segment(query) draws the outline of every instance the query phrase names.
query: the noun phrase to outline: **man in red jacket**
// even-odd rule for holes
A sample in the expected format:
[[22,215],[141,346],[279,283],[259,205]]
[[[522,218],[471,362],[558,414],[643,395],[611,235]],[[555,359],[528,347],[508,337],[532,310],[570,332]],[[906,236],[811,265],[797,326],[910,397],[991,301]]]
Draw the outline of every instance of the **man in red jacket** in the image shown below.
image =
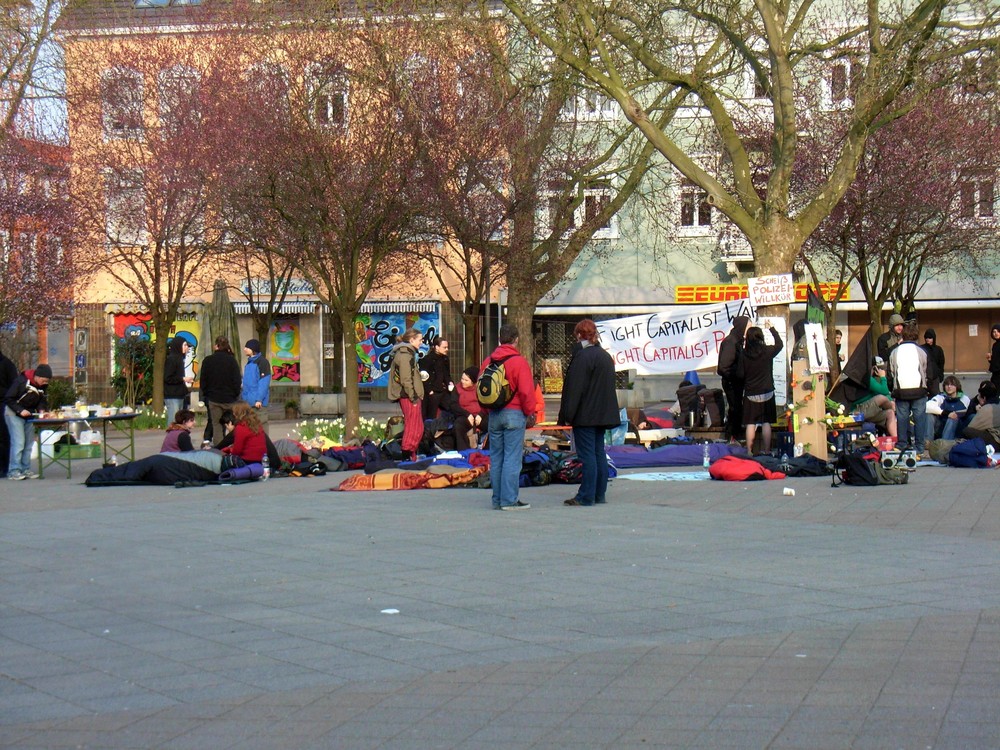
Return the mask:
[[517,347],[519,336],[518,328],[511,324],[503,324],[498,333],[499,346],[483,362],[480,368],[480,375],[492,360],[505,359],[504,371],[514,397],[504,408],[491,411],[488,425],[492,503],[494,509],[505,510],[518,510],[531,508],[529,504],[518,501],[519,477],[522,464],[525,429],[534,425],[536,406],[534,384],[530,366],[525,358],[519,354]]

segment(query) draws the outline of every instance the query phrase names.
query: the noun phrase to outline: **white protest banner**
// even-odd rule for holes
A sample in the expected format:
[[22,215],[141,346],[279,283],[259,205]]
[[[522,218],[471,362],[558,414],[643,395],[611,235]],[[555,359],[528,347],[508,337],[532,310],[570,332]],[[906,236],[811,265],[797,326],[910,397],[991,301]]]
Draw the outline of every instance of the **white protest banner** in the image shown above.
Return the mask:
[[824,327],[816,323],[808,323],[804,325],[807,344],[807,351],[809,362],[809,369],[814,372],[830,372],[830,366],[826,344]]
[[717,366],[719,345],[732,328],[732,319],[741,314],[754,319],[755,313],[744,299],[716,305],[679,308],[668,312],[647,314],[596,322],[601,344],[611,355],[615,362],[616,370],[634,369],[640,375],[667,374]]
[[749,304],[754,308],[770,305],[789,304],[795,302],[795,289],[791,274],[777,274],[768,276],[747,279]]

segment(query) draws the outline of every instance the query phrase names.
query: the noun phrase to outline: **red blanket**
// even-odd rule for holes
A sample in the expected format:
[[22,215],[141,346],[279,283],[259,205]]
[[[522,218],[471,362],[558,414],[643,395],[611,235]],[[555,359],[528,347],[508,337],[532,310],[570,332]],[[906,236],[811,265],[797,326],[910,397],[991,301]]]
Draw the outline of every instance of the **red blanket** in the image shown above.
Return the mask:
[[729,455],[718,459],[712,463],[709,469],[710,476],[714,479],[728,481],[745,481],[781,479],[787,478],[785,473],[770,471],[759,463],[751,459]]
[[416,471],[396,471],[378,472],[368,475],[360,474],[348,477],[334,490],[348,491],[435,489],[463,485],[474,482],[477,477],[489,471],[489,466],[478,466],[471,469],[450,473],[439,473]]

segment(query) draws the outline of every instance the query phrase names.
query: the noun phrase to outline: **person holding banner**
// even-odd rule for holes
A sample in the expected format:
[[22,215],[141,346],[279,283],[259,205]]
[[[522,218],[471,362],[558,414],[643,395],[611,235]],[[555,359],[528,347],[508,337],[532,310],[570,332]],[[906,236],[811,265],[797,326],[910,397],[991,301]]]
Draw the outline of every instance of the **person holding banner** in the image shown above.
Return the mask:
[[728,437],[735,442],[741,438],[744,427],[743,420],[744,376],[743,348],[745,335],[750,319],[746,316],[739,315],[734,317],[732,329],[719,346],[717,373],[722,379],[722,388],[728,404],[728,411],[726,424]]
[[583,469],[581,485],[575,497],[564,502],[567,506],[588,506],[605,503],[608,480],[608,462],[605,450],[605,431],[618,426],[621,422],[615,387],[615,371],[613,359],[599,344],[596,326],[593,320],[585,319],[576,324],[574,334],[581,348],[575,352],[565,375],[558,419],[559,425],[571,425],[574,444]]
[[747,451],[752,453],[757,427],[761,426],[762,440],[762,453],[770,453],[772,433],[771,424],[777,419],[773,371],[773,361],[783,348],[783,343],[777,330],[772,326],[770,332],[775,343],[771,345],[766,344],[763,329],[755,326],[747,330],[745,347],[743,352],[745,381],[744,386],[743,415]]

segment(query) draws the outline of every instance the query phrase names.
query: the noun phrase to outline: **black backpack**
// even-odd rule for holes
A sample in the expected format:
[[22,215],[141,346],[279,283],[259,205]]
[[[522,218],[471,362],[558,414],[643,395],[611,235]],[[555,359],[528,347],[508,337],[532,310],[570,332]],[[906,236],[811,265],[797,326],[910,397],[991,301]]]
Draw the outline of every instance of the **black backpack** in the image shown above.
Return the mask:
[[489,363],[478,378],[476,386],[477,398],[480,405],[491,410],[503,409],[512,401],[514,394],[506,375],[504,363],[514,355],[509,355],[500,359],[490,359]]
[[845,454],[840,458],[841,477],[844,484],[860,486],[874,486],[882,484],[908,484],[908,474],[906,470],[896,467],[888,468],[884,467],[877,461],[869,460],[858,454]]

